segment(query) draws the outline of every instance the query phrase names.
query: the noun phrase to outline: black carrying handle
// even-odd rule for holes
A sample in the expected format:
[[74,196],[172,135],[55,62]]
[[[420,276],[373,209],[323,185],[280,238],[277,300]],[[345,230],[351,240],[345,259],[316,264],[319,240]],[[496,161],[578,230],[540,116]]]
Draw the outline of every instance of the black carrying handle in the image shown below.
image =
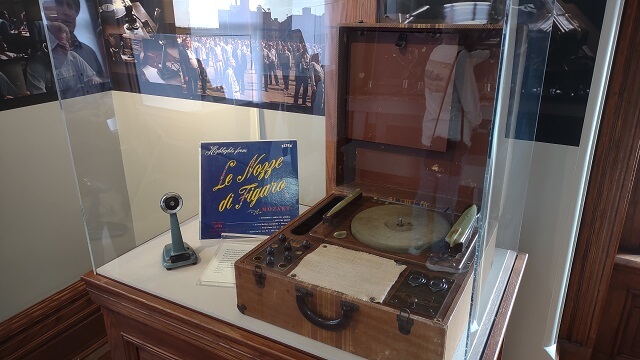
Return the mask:
[[331,320],[322,318],[314,313],[309,307],[306,302],[306,297],[312,297],[313,293],[306,289],[300,287],[296,287],[296,300],[297,306],[302,315],[312,324],[322,329],[330,331],[341,331],[348,327],[351,321],[353,313],[359,309],[358,305],[342,300],[340,304],[342,310],[342,314],[340,318]]

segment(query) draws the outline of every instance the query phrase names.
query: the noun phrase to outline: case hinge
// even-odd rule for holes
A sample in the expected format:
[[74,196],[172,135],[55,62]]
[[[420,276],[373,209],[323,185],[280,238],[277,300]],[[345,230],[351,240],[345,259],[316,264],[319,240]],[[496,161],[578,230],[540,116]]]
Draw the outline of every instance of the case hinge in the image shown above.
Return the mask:
[[402,308],[397,316],[398,328],[400,333],[404,335],[409,335],[411,331],[411,329],[414,323],[414,320],[409,316],[411,315],[408,309],[404,308],[403,309]]
[[264,288],[265,285],[266,275],[263,271],[260,265],[255,265],[255,267],[253,271],[253,273],[255,280],[256,286],[259,288]]

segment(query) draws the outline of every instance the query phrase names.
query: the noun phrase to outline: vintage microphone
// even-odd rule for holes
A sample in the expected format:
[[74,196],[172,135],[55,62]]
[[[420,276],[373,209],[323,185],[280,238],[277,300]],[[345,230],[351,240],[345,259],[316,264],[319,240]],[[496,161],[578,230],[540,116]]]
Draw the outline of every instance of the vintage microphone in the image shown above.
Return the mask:
[[163,266],[168,270],[188,265],[196,264],[198,260],[196,253],[191,247],[185,244],[182,238],[177,212],[182,208],[183,202],[182,197],[176,193],[171,192],[163,195],[160,202],[160,206],[163,211],[170,215],[171,244],[166,244],[163,250]]

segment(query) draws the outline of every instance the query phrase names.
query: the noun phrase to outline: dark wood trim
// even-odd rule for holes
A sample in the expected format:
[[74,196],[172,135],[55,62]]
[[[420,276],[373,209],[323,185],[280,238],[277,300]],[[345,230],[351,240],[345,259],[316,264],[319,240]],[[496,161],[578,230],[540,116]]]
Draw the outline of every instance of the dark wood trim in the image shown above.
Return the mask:
[[515,300],[522,278],[527,260],[528,255],[523,253],[518,253],[502,298],[500,302],[499,308],[482,356],[482,360],[492,360],[501,359],[501,351],[508,323]]
[[606,301],[606,306],[603,312],[593,352],[612,359],[619,358],[640,359],[640,353],[629,344],[640,343],[640,332],[636,332],[640,325],[640,255],[619,253],[617,254]]
[[[316,359],[317,357],[305,351],[238,327],[232,323],[228,323],[100,275],[91,273],[83,277],[92,299],[101,306],[107,328],[111,354],[114,359],[138,359],[147,356],[162,359],[242,358],[251,359]],[[500,359],[500,353],[510,315],[527,260],[527,254],[518,253],[510,274],[482,359],[487,360]]]
[[619,269],[620,271],[624,271],[628,273],[640,275],[640,253],[633,253],[619,252],[616,257],[615,262],[615,268]]
[[105,344],[106,334],[104,322],[98,305],[92,302],[82,281],[77,281],[59,292],[32,306],[0,324],[0,358],[8,360],[15,359],[65,359],[78,358],[99,343]]
[[101,306],[107,328],[111,354],[114,359],[123,359],[138,358],[141,352],[169,358],[178,354],[184,359],[222,358],[269,359],[316,359],[317,357],[302,350],[280,343],[204,314],[123,284],[100,275],[89,273],[82,277],[93,300]]
[[100,359],[101,354],[108,353],[109,350],[108,339],[106,336],[100,340],[83,351],[75,358],[80,359],[87,359],[90,355],[94,360],[97,355]]
[[564,340],[558,340],[556,347],[557,349],[558,358],[562,360],[566,360],[575,359],[575,360],[582,359],[580,360],[590,359],[592,355],[592,351],[578,344],[568,342]]
[[325,5],[325,15],[327,31],[326,36],[327,52],[326,56],[333,61],[325,67],[325,92],[326,146],[325,151],[326,157],[327,181],[326,185],[327,193],[333,193],[336,189],[336,176],[335,172],[336,156],[336,135],[338,112],[338,70],[337,66],[339,41],[338,36],[338,25],[345,23],[354,23],[361,20],[368,23],[374,23],[376,18],[378,0],[362,0],[358,1],[348,0],[337,0]]
[[[640,187],[638,182],[635,181],[630,199],[619,247],[619,250],[631,253],[640,254],[640,236],[637,235],[640,231]],[[638,169],[636,169],[636,178],[637,174]]]
[[[640,133],[640,69],[637,55],[640,51],[640,37],[636,34],[640,17],[640,1],[625,1],[624,8],[600,126],[584,208],[578,236],[559,335],[559,344],[569,344],[580,349],[581,359],[592,351],[625,219],[639,155]],[[560,356],[564,359],[573,359],[569,352],[564,355],[562,349],[567,346],[560,346]]]

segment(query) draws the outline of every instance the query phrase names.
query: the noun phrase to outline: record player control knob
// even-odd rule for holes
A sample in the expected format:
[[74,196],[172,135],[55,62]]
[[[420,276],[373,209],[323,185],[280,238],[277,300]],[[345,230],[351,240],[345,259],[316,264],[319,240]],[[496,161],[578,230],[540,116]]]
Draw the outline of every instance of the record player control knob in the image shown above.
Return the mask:
[[311,244],[308,240],[304,240],[303,245],[302,243],[303,248],[308,249],[311,247]]
[[266,265],[270,267],[273,267],[275,262],[274,256],[270,255],[266,257]]
[[266,253],[268,255],[273,255],[275,253],[275,249],[271,246],[269,246],[268,248],[267,246]]
[[278,240],[282,242],[288,241],[287,240],[287,238],[285,234],[281,234],[278,236]]
[[429,282],[429,287],[433,292],[437,292],[445,290],[449,287],[445,279],[434,279]]
[[428,281],[427,280],[423,275],[419,274],[418,275],[414,274],[410,276],[409,276],[407,280],[409,284],[413,287],[419,286],[426,283]]
[[292,258],[292,256],[290,252],[291,251],[286,251],[284,254],[284,260],[288,262],[290,262]]
[[284,246],[284,250],[286,251],[290,251],[292,247],[291,243],[288,241],[287,241]]

